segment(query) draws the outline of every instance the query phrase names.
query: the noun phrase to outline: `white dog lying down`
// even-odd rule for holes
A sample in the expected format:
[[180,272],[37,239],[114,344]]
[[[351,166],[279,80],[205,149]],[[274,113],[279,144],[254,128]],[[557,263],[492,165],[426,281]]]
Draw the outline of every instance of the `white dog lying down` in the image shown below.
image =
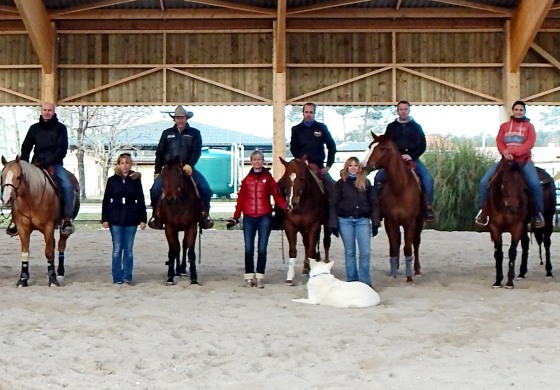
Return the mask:
[[380,302],[380,297],[373,289],[366,284],[361,282],[346,282],[335,278],[331,273],[334,262],[324,263],[311,260],[310,265],[309,279],[307,283],[308,299],[294,299],[291,301],[310,304],[318,304],[341,308],[363,308],[378,305]]

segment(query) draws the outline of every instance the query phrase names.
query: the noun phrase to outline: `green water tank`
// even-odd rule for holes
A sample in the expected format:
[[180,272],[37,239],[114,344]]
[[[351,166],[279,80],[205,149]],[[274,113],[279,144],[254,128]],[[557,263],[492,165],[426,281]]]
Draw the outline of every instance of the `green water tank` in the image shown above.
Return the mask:
[[215,197],[229,197],[234,192],[232,184],[231,163],[231,154],[230,152],[218,149],[203,148],[200,158],[196,165],[196,169],[202,173],[208,182]]

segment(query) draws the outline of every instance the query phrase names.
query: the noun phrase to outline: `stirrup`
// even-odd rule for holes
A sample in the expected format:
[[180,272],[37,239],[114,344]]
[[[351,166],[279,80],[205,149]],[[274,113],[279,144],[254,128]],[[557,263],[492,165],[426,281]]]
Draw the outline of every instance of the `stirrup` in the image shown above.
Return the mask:
[[436,217],[434,210],[430,207],[431,208],[425,208],[423,213],[423,217],[426,222],[431,222],[435,221]]
[[488,216],[484,216],[486,217],[484,221],[482,218],[482,209],[481,209],[475,218],[475,223],[478,225],[483,226],[487,226],[489,222],[489,220]]
[[65,220],[60,228],[61,234],[68,236],[74,233],[75,232],[75,228],[70,220]]
[[539,229],[537,228],[542,228],[545,226],[545,222],[541,212],[539,212],[533,219],[533,227]]

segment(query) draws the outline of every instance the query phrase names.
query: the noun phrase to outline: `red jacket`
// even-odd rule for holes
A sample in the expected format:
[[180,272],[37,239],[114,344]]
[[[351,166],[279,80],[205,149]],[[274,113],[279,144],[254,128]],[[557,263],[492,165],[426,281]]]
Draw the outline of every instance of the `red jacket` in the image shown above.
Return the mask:
[[243,179],[238,196],[236,208],[234,215],[234,219],[239,219],[242,213],[247,216],[254,217],[258,217],[272,213],[272,207],[270,197],[272,196],[276,204],[284,210],[286,206],[285,200],[282,196],[278,186],[268,169],[262,168],[262,172],[256,173],[252,168],[247,176]]
[[501,125],[496,140],[497,146],[500,154],[504,154],[506,151],[513,155],[515,161],[523,162],[531,160],[531,151],[534,146],[536,139],[536,133],[534,127],[526,117],[521,120],[517,121],[513,119]]

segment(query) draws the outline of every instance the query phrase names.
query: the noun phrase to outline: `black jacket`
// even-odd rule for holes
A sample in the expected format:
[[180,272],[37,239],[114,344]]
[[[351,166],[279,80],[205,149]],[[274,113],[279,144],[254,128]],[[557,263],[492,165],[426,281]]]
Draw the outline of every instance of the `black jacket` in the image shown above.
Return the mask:
[[417,159],[426,151],[426,138],[421,126],[412,119],[408,122],[404,123],[399,122],[398,119],[392,122],[387,126],[385,134],[395,143],[400,153],[410,155],[413,160]]
[[197,128],[190,127],[187,122],[187,127],[180,133],[175,125],[163,131],[156,151],[155,168],[155,173],[160,174],[164,164],[176,162],[183,164],[187,164],[194,168],[201,155],[202,147],[202,140],[200,132]]
[[30,127],[21,147],[21,159],[25,161],[29,162],[30,154],[33,150],[33,157],[31,162],[42,167],[47,167],[52,165],[63,164],[63,160],[67,153],[68,145],[68,135],[66,126],[58,121],[55,113],[49,121],[44,121],[41,115],[39,122]]
[[130,171],[129,175],[125,176],[115,174],[108,179],[104,195],[102,207],[102,218],[101,222],[107,222],[111,225],[120,226],[137,226],[142,222],[147,223],[147,214],[140,174]]
[[336,145],[326,125],[315,121],[312,126],[308,127],[301,123],[293,127],[291,131],[290,151],[295,158],[301,158],[306,154],[308,162],[313,163],[321,167],[324,167],[325,154],[324,145],[326,145],[328,152],[326,166],[330,167],[334,164],[336,149]]
[[370,182],[366,178],[366,190],[358,189],[355,184],[355,179],[347,178],[347,180],[340,179],[336,182],[332,192],[330,203],[329,222],[329,227],[337,227],[337,217],[347,218],[351,217],[356,218],[367,218],[371,219],[373,227],[380,227],[380,218],[378,201],[375,189],[372,187]]

